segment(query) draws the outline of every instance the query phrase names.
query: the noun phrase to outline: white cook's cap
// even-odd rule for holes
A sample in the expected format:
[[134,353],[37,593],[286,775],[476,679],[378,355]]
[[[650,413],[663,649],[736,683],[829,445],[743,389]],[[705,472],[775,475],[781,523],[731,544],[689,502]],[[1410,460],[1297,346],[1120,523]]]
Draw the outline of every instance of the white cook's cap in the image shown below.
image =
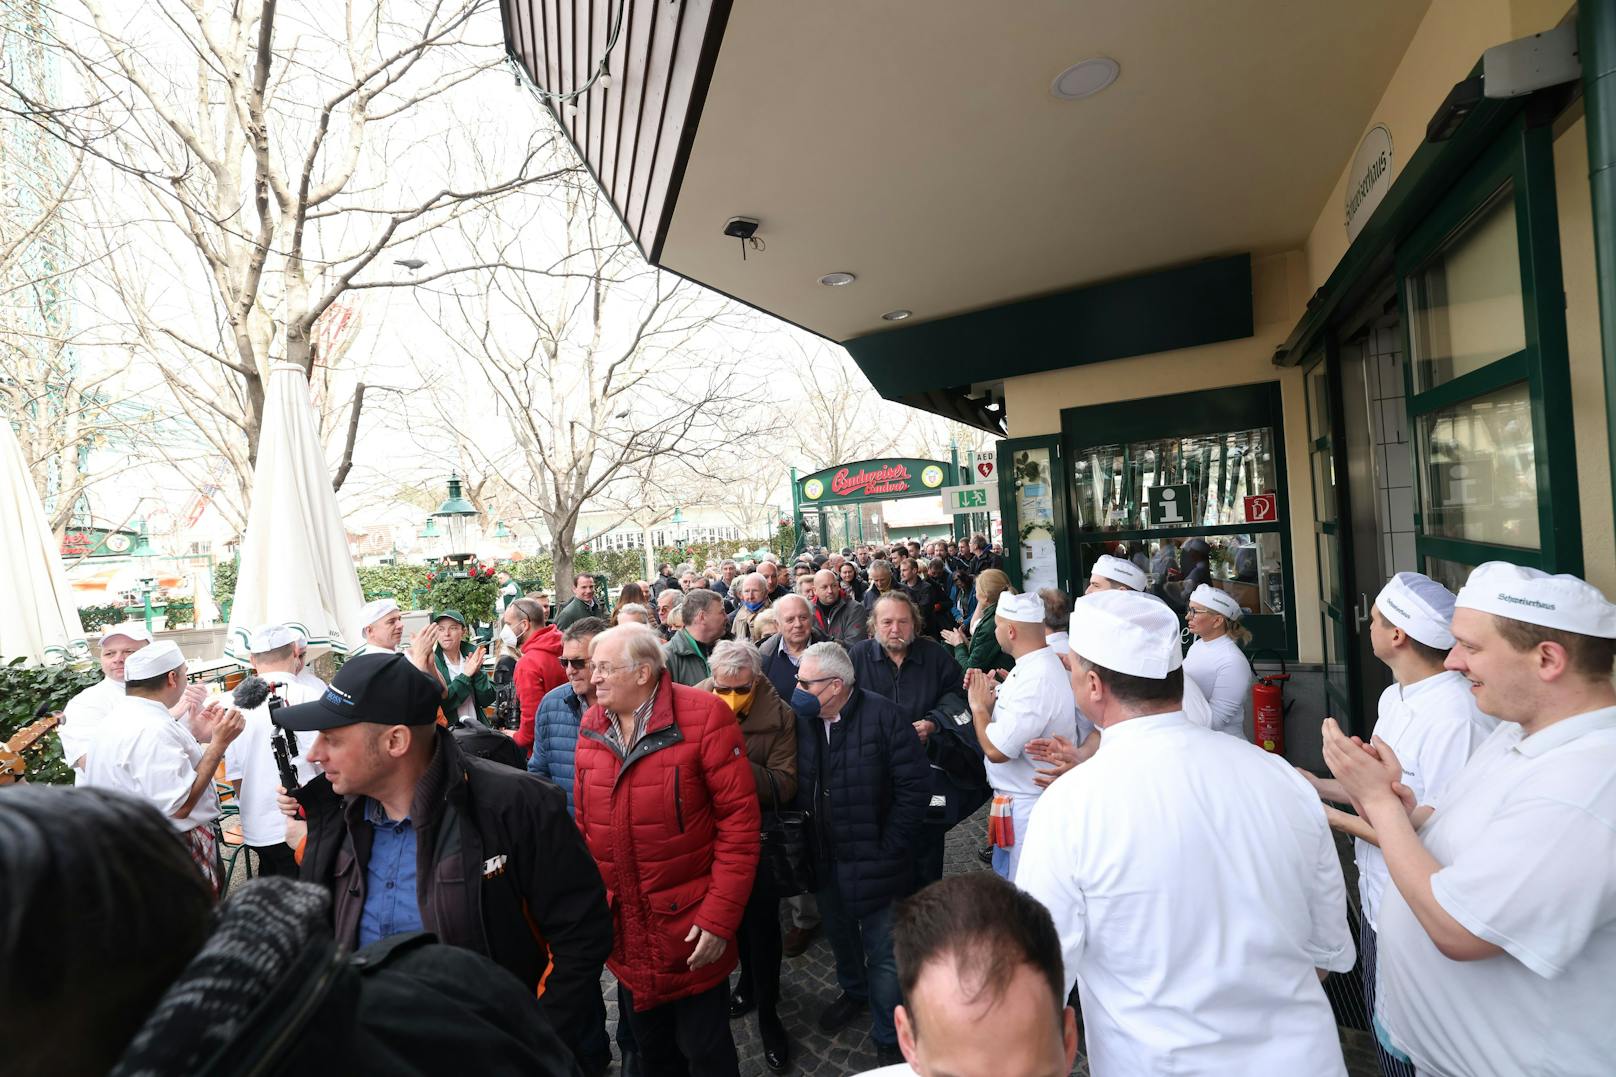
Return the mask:
[[248,646],[249,653],[261,654],[281,648],[297,642],[298,636],[290,627],[280,624],[271,624],[258,627],[251,634]]
[[126,660],[124,669],[125,681],[139,681],[165,674],[184,665],[185,659],[180,649],[173,641],[166,640],[154,643],[137,651]]
[[142,622],[128,621],[104,628],[100,635],[100,641],[104,642],[114,636],[122,636],[135,642],[152,643],[153,636]]
[[1106,554],[1100,556],[1091,570],[1091,578],[1103,578],[1117,582],[1137,591],[1144,591],[1147,585],[1145,572],[1132,562]]
[[1035,593],[1010,594],[1006,593],[1000,596],[995,608],[996,618],[1019,623],[1043,623],[1045,616],[1045,609],[1042,599]]
[[1455,641],[1450,629],[1455,597],[1445,586],[1423,574],[1415,572],[1400,572],[1391,578],[1376,598],[1375,605],[1383,618],[1422,644],[1444,651],[1451,649]]
[[389,614],[400,609],[395,599],[387,598],[372,601],[361,607],[359,620],[361,632]]
[[1069,643],[1071,652],[1091,663],[1119,673],[1159,680],[1183,664],[1178,620],[1166,604],[1148,595],[1131,591],[1103,590],[1076,599],[1070,621]]
[[1604,638],[1616,638],[1616,607],[1596,588],[1579,578],[1568,574],[1549,575],[1541,570],[1495,561],[1476,566],[1457,596],[1456,606],[1473,609],[1506,618],[1578,634]]
[[1219,614],[1232,621],[1238,621],[1244,613],[1238,602],[1228,593],[1207,584],[1199,584],[1190,597],[1190,602]]

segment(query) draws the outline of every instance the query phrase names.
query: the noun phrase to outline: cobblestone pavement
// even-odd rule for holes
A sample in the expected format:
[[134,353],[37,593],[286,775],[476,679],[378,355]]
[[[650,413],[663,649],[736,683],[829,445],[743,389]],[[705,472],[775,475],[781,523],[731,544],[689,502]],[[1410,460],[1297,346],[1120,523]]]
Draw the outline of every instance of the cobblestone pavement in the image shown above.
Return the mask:
[[[782,969],[779,1015],[792,1041],[792,1066],[787,1072],[804,1077],[844,1077],[877,1067],[866,1013],[835,1036],[827,1036],[816,1027],[819,1010],[839,995],[830,945],[821,932],[803,956],[785,959]],[[986,832],[986,807],[976,817],[956,827],[947,837],[945,875],[988,869],[976,856]],[[771,1074],[764,1062],[754,1013],[731,1023],[743,1077]],[[1342,1028],[1344,1050],[1350,1077],[1378,1077],[1378,1068],[1371,1042],[1363,1032]],[[601,980],[607,1003],[609,1028],[615,1033],[617,1014],[614,979],[608,971]],[[1082,1077],[1089,1075],[1086,1060],[1081,1048],[1073,1074]]]

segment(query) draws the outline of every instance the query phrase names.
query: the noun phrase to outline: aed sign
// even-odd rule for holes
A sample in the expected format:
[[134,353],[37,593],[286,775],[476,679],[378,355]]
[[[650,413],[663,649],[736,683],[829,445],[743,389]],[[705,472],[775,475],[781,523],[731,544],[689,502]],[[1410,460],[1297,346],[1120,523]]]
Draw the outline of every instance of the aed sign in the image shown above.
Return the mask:
[[951,515],[963,514],[972,512],[997,511],[999,507],[998,491],[996,486],[984,485],[944,487],[940,492],[943,498],[943,511]]
[[1152,487],[1147,490],[1146,515],[1146,527],[1167,527],[1190,526],[1195,522],[1191,499],[1191,485],[1186,483]]
[[1252,495],[1244,497],[1245,518],[1248,523],[1270,523],[1278,521],[1277,495],[1271,492],[1257,495]]
[[974,481],[983,483],[996,482],[996,451],[991,449],[976,452],[974,459],[975,477]]
[[1355,239],[1391,187],[1394,173],[1392,140],[1389,129],[1384,125],[1375,125],[1365,136],[1355,154],[1349,167],[1344,206],[1345,227],[1349,240]]

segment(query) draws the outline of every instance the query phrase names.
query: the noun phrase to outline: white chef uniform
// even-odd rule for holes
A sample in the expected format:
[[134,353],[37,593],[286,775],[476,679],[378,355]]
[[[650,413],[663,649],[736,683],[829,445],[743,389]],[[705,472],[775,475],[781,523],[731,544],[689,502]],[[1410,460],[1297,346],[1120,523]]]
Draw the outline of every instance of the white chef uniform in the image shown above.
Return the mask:
[[[1333,1077],[1346,1073],[1334,1019],[1315,970],[1349,971],[1355,962],[1340,863],[1318,797],[1288,763],[1243,741],[1195,727],[1176,710],[1118,721],[1103,730],[1098,752],[1073,773],[1055,782],[1035,806],[1015,883],[1047,906],[1061,935],[1066,982],[1080,991],[1091,1072],[1108,1077],[1154,1077],[1159,1074],[1259,1077]],[[1160,680],[1180,664],[1176,618],[1164,606],[1125,592],[1098,592],[1077,601],[1072,623],[1072,650],[1104,668]]]
[[[253,847],[273,846],[285,841],[285,818],[276,804],[276,789],[282,782],[271,744],[272,725],[267,702],[243,713],[245,729],[226,749],[224,760],[227,780],[241,782],[238,802],[244,842]],[[270,671],[262,674],[263,679],[279,689],[279,694],[289,706],[309,702],[323,697],[326,687],[322,682],[317,690],[308,688],[295,676],[287,672]],[[313,742],[314,733],[296,733],[299,751],[292,758],[301,783],[305,784],[321,773],[321,769],[304,758],[304,753]]]
[[1214,640],[1196,639],[1182,661],[1186,679],[1194,681],[1209,705],[1211,729],[1244,739],[1244,718],[1253,680],[1251,668],[1246,656],[1232,638],[1226,635]]
[[88,754],[84,784],[121,791],[148,800],[181,832],[211,824],[220,814],[217,796],[210,784],[188,816],[175,819],[172,814],[184,804],[195,781],[204,750],[182,720],[175,719],[159,701],[127,695],[98,726]]
[[[103,680],[85,689],[73,697],[65,707],[62,721],[57,730],[64,758],[70,765],[81,758],[86,757],[97,730],[111,710],[125,699],[125,684],[104,677]],[[75,784],[85,784],[85,768],[74,767]]]
[[[1411,789],[1420,805],[1434,803],[1473,753],[1498,725],[1496,720],[1479,712],[1467,679],[1456,671],[1446,670],[1403,688],[1394,683],[1381,694],[1374,733],[1390,746],[1403,768],[1402,783]],[[1385,861],[1378,847],[1361,839],[1354,839],[1362,912],[1371,927],[1376,927],[1381,896],[1390,883]]]
[[1013,881],[1032,809],[1043,790],[1035,781],[1039,766],[1024,754],[1027,743],[1033,739],[1058,736],[1078,745],[1076,708],[1068,674],[1057,654],[1047,646],[1021,656],[998,690],[992,718],[986,728],[986,739],[1009,760],[1003,763],[986,761],[987,780],[995,793],[1011,797],[1014,843],[1005,849],[1005,877]]

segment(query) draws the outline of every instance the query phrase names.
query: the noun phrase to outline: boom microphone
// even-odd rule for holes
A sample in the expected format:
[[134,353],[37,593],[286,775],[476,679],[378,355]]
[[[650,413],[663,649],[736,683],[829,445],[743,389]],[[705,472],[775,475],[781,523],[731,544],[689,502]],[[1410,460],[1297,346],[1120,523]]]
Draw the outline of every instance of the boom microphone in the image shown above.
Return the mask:
[[257,675],[249,675],[238,684],[233,693],[233,701],[236,708],[243,711],[254,709],[262,705],[270,696],[271,686],[267,681]]

